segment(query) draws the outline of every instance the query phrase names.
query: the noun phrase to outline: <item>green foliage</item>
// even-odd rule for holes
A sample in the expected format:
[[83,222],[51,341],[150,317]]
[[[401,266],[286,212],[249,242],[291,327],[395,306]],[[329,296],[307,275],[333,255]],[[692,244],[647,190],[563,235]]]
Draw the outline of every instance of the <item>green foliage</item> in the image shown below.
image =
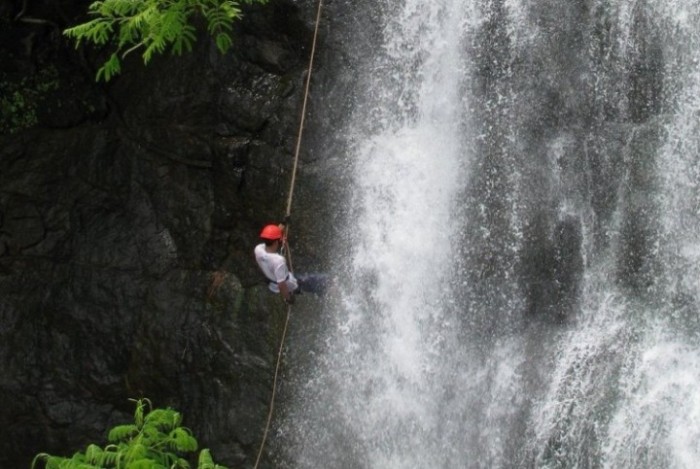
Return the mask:
[[[31,469],[39,468],[42,461],[44,469],[190,469],[190,464],[184,455],[198,451],[198,443],[189,429],[181,426],[181,414],[171,409],[153,409],[148,399],[135,400],[134,424],[119,425],[111,429],[108,434],[109,444],[103,448],[91,443],[83,453],[79,452],[69,458],[53,456],[45,453],[38,454],[32,463]],[[199,454],[196,469],[227,469],[214,462],[208,449],[202,449]]]
[[104,79],[106,82],[121,71],[121,61],[128,53],[143,48],[142,57],[145,64],[149,63],[154,54],[161,54],[169,49],[171,53],[179,55],[184,51],[190,52],[196,39],[196,30],[192,23],[196,16],[203,17],[207,25],[207,30],[221,53],[226,53],[233,43],[230,33],[232,29],[232,23],[241,17],[240,4],[267,3],[268,0],[98,0],[90,5],[89,13],[94,19],[65,30],[64,34],[75,40],[77,48],[85,41],[99,46],[108,45],[115,49],[109,58],[98,71],[97,80]]

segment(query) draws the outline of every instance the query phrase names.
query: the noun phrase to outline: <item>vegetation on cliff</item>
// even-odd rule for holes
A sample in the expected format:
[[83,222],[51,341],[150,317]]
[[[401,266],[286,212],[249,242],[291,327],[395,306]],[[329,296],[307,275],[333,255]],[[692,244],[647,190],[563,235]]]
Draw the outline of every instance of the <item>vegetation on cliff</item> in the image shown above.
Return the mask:
[[[182,455],[197,451],[198,443],[189,429],[181,426],[181,415],[173,409],[154,409],[146,410],[152,406],[148,399],[138,399],[136,405],[133,424],[118,425],[110,430],[108,436],[109,444],[103,448],[91,443],[84,452],[78,452],[69,458],[54,456],[44,453],[37,455],[32,464],[32,469],[43,466],[47,469],[103,469],[113,468],[136,469],[156,469],[163,468],[186,469],[191,467],[189,462]],[[202,449],[197,459],[197,469],[227,469],[214,462],[208,449]]]
[[151,60],[154,54],[161,54],[169,50],[174,54],[180,54],[184,51],[190,51],[196,38],[196,29],[194,25],[198,16],[206,21],[206,28],[221,53],[225,53],[232,45],[231,31],[233,22],[241,17],[240,4],[266,3],[268,0],[145,0],[141,1],[125,0],[99,0],[90,5],[88,13],[96,18],[68,29],[63,33],[76,40],[76,48],[84,41],[100,46],[109,45],[113,51],[108,59],[97,72],[97,79],[109,80],[121,71],[121,60],[130,53],[137,50],[143,50],[142,57],[145,65]]

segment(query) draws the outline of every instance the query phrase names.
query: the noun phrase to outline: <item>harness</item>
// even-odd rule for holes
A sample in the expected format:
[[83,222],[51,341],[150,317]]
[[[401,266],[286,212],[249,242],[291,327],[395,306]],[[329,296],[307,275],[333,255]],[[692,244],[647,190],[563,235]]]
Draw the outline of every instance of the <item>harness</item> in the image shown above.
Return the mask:
[[[269,278],[264,274],[261,271],[263,281],[267,283],[269,284],[267,285],[278,285],[279,282],[275,280],[273,280]],[[282,281],[283,282],[288,280],[290,276],[289,272],[287,275]]]

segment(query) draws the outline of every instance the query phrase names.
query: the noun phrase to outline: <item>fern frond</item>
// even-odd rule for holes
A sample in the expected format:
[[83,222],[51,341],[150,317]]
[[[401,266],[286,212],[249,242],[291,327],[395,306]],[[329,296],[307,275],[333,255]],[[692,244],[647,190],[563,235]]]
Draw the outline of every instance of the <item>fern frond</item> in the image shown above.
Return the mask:
[[225,1],[218,5],[218,9],[221,15],[225,16],[229,21],[233,20],[241,16],[241,11],[236,2],[229,1]]
[[99,45],[105,44],[109,40],[110,36],[113,32],[113,24],[110,20],[102,18],[98,18],[65,30],[63,34],[76,40],[76,48],[80,45],[82,40],[84,39]]
[[198,444],[196,440],[188,429],[181,427],[179,427],[172,430],[169,435],[170,442],[173,449],[182,452],[193,452],[197,450]]
[[119,22],[119,43],[118,47],[121,48],[127,44],[137,42],[144,36],[144,32],[148,30],[150,25],[153,21],[154,16],[158,14],[157,8],[147,7],[142,10],[129,17],[122,18]]
[[143,426],[144,420],[144,414],[145,406],[147,405],[152,408],[150,400],[145,398],[141,399],[136,399],[138,400],[130,399],[130,400],[136,403],[136,407],[134,416],[134,420],[137,427],[140,428]]
[[164,38],[160,37],[152,37],[150,43],[142,55],[144,62],[146,65],[150,62],[152,58],[154,53],[162,53],[166,46],[166,42]]
[[179,426],[182,420],[181,414],[175,410],[167,408],[169,409],[155,409],[147,415],[146,419],[149,423],[154,425],[159,428],[169,431]]
[[43,461],[45,462],[52,456],[46,453],[39,453],[34,457],[30,467],[30,469],[35,469],[35,467],[38,462]]
[[144,444],[150,444],[155,441],[160,441],[164,438],[164,434],[155,426],[152,424],[145,424],[141,432],[143,439]]
[[165,466],[158,464],[154,464],[153,460],[149,458],[145,458],[134,461],[126,463],[125,469],[170,469]]
[[113,53],[108,61],[98,70],[96,78],[98,82],[102,76],[107,82],[116,74],[120,73],[121,69],[121,64],[119,59],[116,53]]
[[154,53],[162,52],[166,44],[166,40],[160,33],[160,26],[156,24],[152,24],[144,32],[144,36],[141,42],[143,44],[144,50],[142,54],[141,53],[144,64],[148,64]]
[[129,447],[126,453],[126,462],[140,460],[146,458],[147,453],[147,449],[144,445],[139,443],[135,443]]
[[184,48],[187,52],[191,52],[193,44],[196,40],[195,34],[196,30],[193,26],[185,25],[182,30],[182,31],[175,39],[172,49],[172,53],[179,55],[181,54]]
[[99,7],[94,11],[98,14],[102,16],[115,18],[126,17],[134,15],[135,13],[148,6],[149,2],[140,0],[105,0],[101,2],[95,2],[100,4]]
[[99,0],[101,1],[96,1],[89,5],[88,10],[89,13],[94,14],[99,14],[100,9],[101,9],[104,2],[105,1]]
[[175,463],[173,467],[179,469],[190,469],[191,466],[187,460],[180,458],[175,462]]
[[204,11],[204,15],[208,23],[208,30],[211,35],[222,31],[231,31],[232,29],[231,21],[241,12],[239,10],[223,8],[219,7],[220,8],[214,8]]
[[198,461],[197,469],[228,469],[224,466],[219,465],[214,462],[209,449],[206,448],[201,450],[199,454]]
[[102,448],[94,444],[90,444],[86,449],[85,454],[85,459],[87,463],[102,465],[101,462],[103,458],[102,456],[103,452]]
[[226,33],[223,32],[216,35],[215,43],[219,51],[224,54],[230,49],[233,43],[230,36]]
[[105,450],[102,454],[103,460],[103,465],[108,467],[112,466],[116,466],[116,462],[119,454],[118,448],[114,445],[110,445],[106,447],[105,446]]
[[45,469],[64,469],[68,467],[73,467],[74,464],[77,464],[71,459],[61,457],[51,456],[46,460]]
[[137,434],[139,430],[137,426],[133,424],[126,424],[113,427],[108,434],[108,441],[113,442],[118,442],[127,440]]
[[162,35],[165,40],[171,42],[175,40],[185,26],[187,21],[187,17],[183,10],[173,8],[162,14],[160,18],[159,25],[160,29],[159,34]]

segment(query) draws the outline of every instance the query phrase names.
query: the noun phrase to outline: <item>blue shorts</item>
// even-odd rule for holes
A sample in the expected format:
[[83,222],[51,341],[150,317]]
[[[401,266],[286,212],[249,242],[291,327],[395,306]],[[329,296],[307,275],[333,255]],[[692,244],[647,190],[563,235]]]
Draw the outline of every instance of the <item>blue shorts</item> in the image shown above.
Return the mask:
[[323,295],[329,286],[330,284],[330,278],[327,274],[321,273],[316,273],[300,274],[294,273],[295,276],[298,281],[300,291],[306,293],[310,293],[318,295]]

